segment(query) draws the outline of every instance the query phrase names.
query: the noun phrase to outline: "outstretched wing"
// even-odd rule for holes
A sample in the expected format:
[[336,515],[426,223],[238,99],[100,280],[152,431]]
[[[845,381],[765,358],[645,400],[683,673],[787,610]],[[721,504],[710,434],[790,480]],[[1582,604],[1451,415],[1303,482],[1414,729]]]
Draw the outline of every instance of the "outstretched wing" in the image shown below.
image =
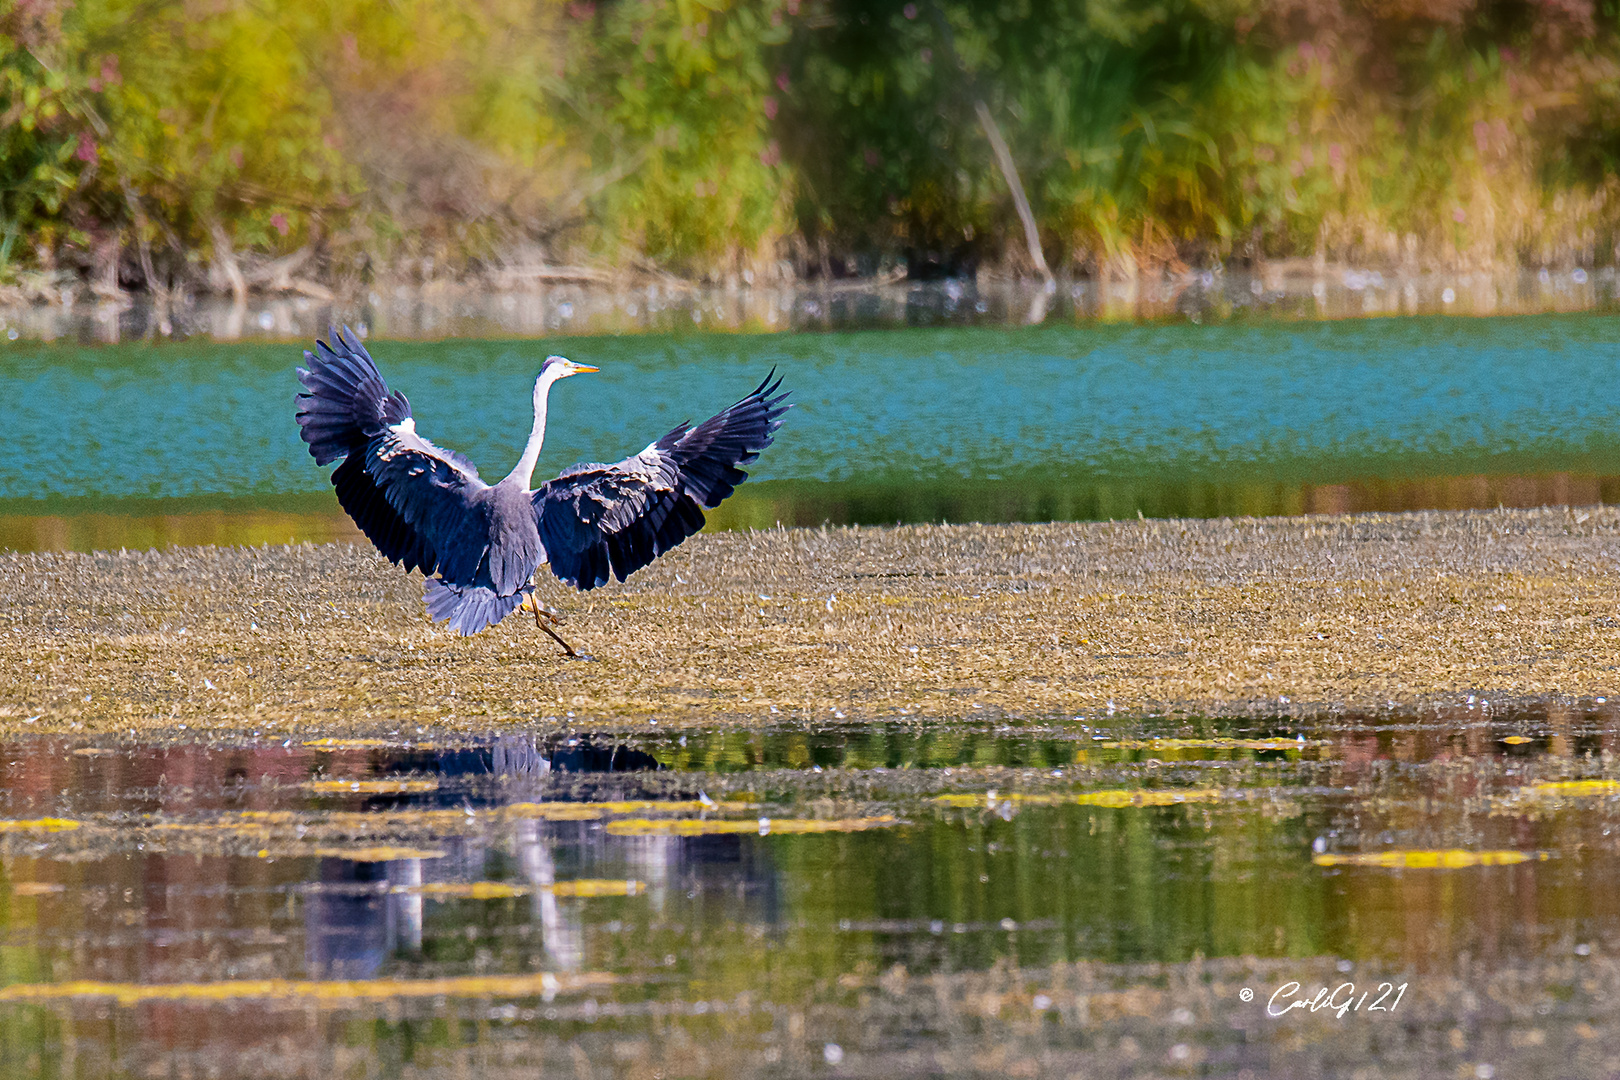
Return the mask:
[[470,583],[487,547],[487,525],[474,495],[486,488],[470,461],[417,435],[409,404],[403,394],[389,391],[370,355],[348,328],[332,332],[333,345],[318,341],[297,374],[306,391],[298,396],[300,433],[319,465],[343,458],[331,477],[341,505],[385,557],[428,574],[438,571],[446,580]]
[[592,464],[574,466],[533,493],[532,499],[543,545],[555,576],[583,591],[605,584],[611,574],[621,580],[704,527],[703,509],[717,507],[748,475],[738,467],[752,463],[771,442],[788,407],[773,372],[740,402],[694,428],[682,424],[635,456],[612,465]]

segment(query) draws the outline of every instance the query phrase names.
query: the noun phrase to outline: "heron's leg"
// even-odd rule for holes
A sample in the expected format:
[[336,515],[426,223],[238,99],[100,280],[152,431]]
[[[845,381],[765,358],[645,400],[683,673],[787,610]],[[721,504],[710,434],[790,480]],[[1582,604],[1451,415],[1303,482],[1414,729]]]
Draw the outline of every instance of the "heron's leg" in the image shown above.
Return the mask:
[[578,659],[582,657],[563,639],[554,631],[549,627],[541,623],[540,628],[563,648],[567,657]]
[[536,594],[530,593],[525,602],[533,606],[538,622],[542,617],[548,620],[555,626],[562,625],[563,620],[560,614],[553,609],[540,603]]
[[535,610],[537,626],[561,646],[564,650],[566,655],[573,658],[579,658],[579,654],[563,639],[543,621],[543,616],[551,618],[554,623],[559,623],[554,613],[549,612],[542,606],[537,597],[531,594],[529,599],[533,604]]

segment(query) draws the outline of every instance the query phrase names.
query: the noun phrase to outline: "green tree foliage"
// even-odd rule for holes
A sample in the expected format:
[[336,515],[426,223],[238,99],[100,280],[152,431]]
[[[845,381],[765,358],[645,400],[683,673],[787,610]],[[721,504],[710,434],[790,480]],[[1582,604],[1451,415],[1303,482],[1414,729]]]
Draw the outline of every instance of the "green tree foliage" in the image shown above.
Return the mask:
[[98,0],[0,0],[0,282],[24,265],[69,266],[114,284],[194,285],[235,254],[250,262],[304,251],[329,279],[436,272],[505,259],[589,260],[716,276],[768,269],[792,255],[802,271],[838,273],[901,256],[916,264],[1019,263],[1022,235],[977,107],[982,103],[1010,146],[1052,264],[1115,273],[1222,258],[1309,255],[1474,262],[1612,259],[1620,197],[1620,22],[1610,1],[1408,0],[706,0]]
[[1009,200],[970,108],[974,96],[986,99],[1012,144],[1051,254],[1092,267],[1214,257],[1308,254],[1325,246],[1337,254],[1398,257],[1409,236],[1428,253],[1478,259],[1538,259],[1613,222],[1617,80],[1615,20],[1601,24],[1579,2],[1537,9],[1506,3],[1309,4],[1239,0],[1063,3],[1059,0],[827,0],[799,24],[786,56],[793,84],[790,156],[798,176],[798,218],[807,236],[849,249],[865,243],[957,253],[1013,247]]

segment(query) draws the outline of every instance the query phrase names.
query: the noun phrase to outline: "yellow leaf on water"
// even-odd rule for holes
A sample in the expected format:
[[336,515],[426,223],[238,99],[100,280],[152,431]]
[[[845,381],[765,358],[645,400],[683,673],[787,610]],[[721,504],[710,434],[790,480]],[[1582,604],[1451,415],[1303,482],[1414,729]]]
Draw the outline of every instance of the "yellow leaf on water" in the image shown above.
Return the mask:
[[633,880],[591,879],[578,879],[570,881],[557,882],[543,889],[555,896],[582,898],[635,895],[645,890],[645,883]]
[[1159,739],[1103,741],[1091,744],[1094,748],[1113,749],[1145,749],[1169,751],[1182,750],[1217,749],[1275,750],[1294,750],[1329,745],[1326,741],[1279,738],[1246,739],[1236,738],[1178,739],[1174,737]]
[[68,831],[80,828],[82,823],[71,819],[49,818],[14,820],[0,820],[0,832]]
[[323,738],[303,741],[302,745],[306,747],[329,749],[363,749],[396,746],[401,744],[380,739],[366,739]]
[[319,780],[307,781],[300,785],[304,790],[320,794],[411,794],[430,793],[438,790],[438,781],[429,779],[410,780],[404,779],[373,779],[369,780]]
[[1500,741],[1509,745],[1520,745],[1530,743],[1534,741],[1532,738],[1520,735],[1512,735],[1504,738]]
[[1344,866],[1425,869],[1452,869],[1479,866],[1500,866],[1547,860],[1550,856],[1544,852],[1524,852],[1512,850],[1472,851],[1457,849],[1410,849],[1377,852],[1313,855],[1312,864],[1325,867]]
[[710,820],[698,819],[678,819],[668,820],[632,819],[610,822],[605,828],[610,835],[674,835],[685,836],[733,834],[788,835],[862,831],[896,824],[894,817],[882,816],[871,818],[827,820],[805,819]]
[[1520,789],[1524,794],[1533,797],[1590,797],[1620,794],[1620,780],[1586,780],[1560,781],[1536,783]]
[[497,899],[526,896],[532,891],[528,886],[501,882],[478,881],[474,882],[440,882],[395,886],[391,891],[398,894],[419,895],[431,898],[444,898]]
[[573,802],[569,801],[516,803],[502,809],[503,815],[510,818],[532,817],[547,820],[591,820],[620,814],[655,811],[675,813],[695,813],[705,810],[705,804],[698,801],[673,801],[636,800],[612,802]]
[[1218,801],[1222,796],[1220,789],[1122,789],[1072,794],[1024,794],[1018,793],[952,794],[937,796],[935,801],[958,807],[992,807],[1005,802],[1036,806],[1085,805],[1111,808],[1150,807]]
[[129,1006],[151,1001],[190,1002],[200,1003],[248,999],[299,1001],[341,1009],[358,1001],[427,998],[527,998],[574,992],[612,985],[617,979],[610,973],[583,973],[567,974],[546,972],[536,974],[471,976],[431,979],[396,979],[309,981],[273,979],[159,984],[78,981],[59,983],[16,984],[0,988],[0,1002],[93,999],[111,999],[120,1005]]
[[13,895],[21,897],[48,895],[65,891],[65,886],[54,883],[26,881],[14,883],[11,888]]
[[354,848],[320,847],[304,852],[289,852],[290,856],[307,855],[317,857],[339,858],[359,862],[378,862],[411,859],[435,859],[444,857],[445,851],[437,849],[424,849],[385,845],[372,847]]
[[1184,803],[1198,803],[1218,801],[1223,795],[1219,789],[1194,789],[1188,790],[1166,789],[1149,790],[1117,790],[1087,793],[1075,797],[1074,801],[1082,805],[1090,805],[1114,808],[1176,805]]

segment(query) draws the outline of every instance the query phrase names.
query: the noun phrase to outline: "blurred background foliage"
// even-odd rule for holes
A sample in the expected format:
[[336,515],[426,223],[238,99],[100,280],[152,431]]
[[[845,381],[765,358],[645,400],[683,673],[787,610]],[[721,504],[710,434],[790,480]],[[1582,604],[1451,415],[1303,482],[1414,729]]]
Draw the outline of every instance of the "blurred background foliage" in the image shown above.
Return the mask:
[[1410,266],[1613,262],[1620,233],[1620,0],[465,0],[0,0],[0,284],[78,277],[103,294],[128,289],[344,288],[380,278],[417,281],[546,265],[730,279],[1033,269],[1004,173],[996,164],[984,115],[1004,134],[1031,205],[1046,261],[1064,272],[1118,275],[1236,260],[1312,257]]

